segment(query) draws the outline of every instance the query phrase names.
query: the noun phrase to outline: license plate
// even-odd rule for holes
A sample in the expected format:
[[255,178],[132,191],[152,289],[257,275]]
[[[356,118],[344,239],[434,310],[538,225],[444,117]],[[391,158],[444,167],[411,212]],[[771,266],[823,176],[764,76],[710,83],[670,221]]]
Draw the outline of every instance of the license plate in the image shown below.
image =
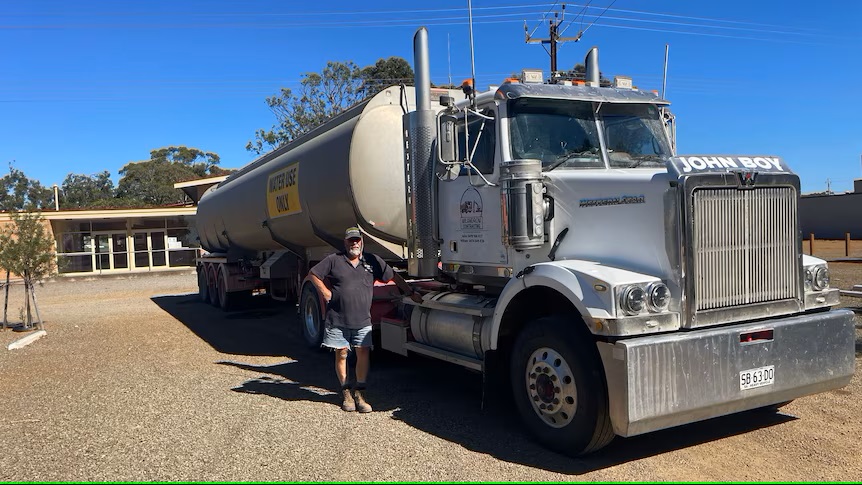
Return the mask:
[[739,375],[739,380],[740,390],[744,390],[756,388],[774,384],[775,380],[775,376],[774,365],[741,371]]

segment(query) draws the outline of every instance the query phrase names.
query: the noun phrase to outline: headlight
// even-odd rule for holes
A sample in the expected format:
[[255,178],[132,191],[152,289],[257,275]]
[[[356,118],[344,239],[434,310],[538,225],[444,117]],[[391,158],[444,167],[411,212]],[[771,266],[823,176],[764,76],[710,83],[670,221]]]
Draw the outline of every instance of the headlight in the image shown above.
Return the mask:
[[639,286],[633,285],[625,289],[621,294],[620,305],[624,312],[629,315],[636,315],[640,313],[644,310],[646,303],[646,292]]
[[804,280],[805,290],[807,292],[812,290],[814,275],[811,267],[806,267],[805,270]]
[[819,266],[814,269],[813,274],[813,278],[812,285],[815,290],[820,291],[828,288],[830,279],[828,268],[825,266]]
[[670,299],[670,290],[663,282],[654,282],[648,286],[647,290],[648,302],[650,310],[654,312],[660,312],[665,311],[668,307]]

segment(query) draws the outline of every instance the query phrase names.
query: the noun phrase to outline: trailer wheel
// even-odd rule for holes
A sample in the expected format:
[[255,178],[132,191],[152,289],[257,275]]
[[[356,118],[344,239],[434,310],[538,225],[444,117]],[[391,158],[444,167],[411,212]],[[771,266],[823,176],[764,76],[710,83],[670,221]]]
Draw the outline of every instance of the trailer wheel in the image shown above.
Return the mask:
[[218,301],[220,308],[224,311],[228,311],[232,308],[234,299],[232,293],[227,292],[228,283],[226,270],[224,266],[220,266],[218,270],[218,275],[217,279],[218,283]]
[[201,301],[205,303],[209,301],[207,275],[205,266],[200,266],[198,270],[197,278],[198,282],[199,297]]
[[575,456],[594,452],[607,445],[615,436],[611,425],[608,407],[606,386],[600,359],[593,342],[580,336],[572,326],[577,324],[560,316],[543,317],[528,324],[516,338],[510,360],[510,379],[516,406],[527,429],[540,443],[563,454]]
[[218,286],[219,286],[215,267],[212,263],[207,266],[207,271],[208,295],[210,304],[214,306],[220,306]]
[[309,347],[319,348],[322,342],[324,333],[324,324],[323,313],[320,307],[320,298],[317,291],[312,285],[308,284],[302,289],[302,296],[300,300],[300,318],[303,337]]

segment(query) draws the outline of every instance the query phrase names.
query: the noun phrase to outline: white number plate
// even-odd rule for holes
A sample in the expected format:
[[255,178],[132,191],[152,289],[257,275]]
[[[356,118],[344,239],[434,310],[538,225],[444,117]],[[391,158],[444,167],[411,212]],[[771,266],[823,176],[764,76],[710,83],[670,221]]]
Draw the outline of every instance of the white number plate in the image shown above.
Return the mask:
[[741,370],[739,377],[740,390],[744,390],[756,388],[774,384],[775,380],[775,376],[774,365],[769,366],[742,371]]

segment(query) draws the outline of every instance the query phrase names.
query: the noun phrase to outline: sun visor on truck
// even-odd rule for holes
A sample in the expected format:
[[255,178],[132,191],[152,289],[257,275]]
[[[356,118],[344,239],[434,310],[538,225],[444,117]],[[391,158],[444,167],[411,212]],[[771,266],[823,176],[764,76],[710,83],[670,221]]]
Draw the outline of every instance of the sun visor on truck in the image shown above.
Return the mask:
[[784,173],[789,174],[793,173],[782,158],[774,156],[749,156],[727,155],[693,155],[671,157],[667,163],[669,172],[680,178],[686,176],[704,173],[727,173],[732,172],[737,173],[741,176],[743,181],[752,180],[760,173]]

